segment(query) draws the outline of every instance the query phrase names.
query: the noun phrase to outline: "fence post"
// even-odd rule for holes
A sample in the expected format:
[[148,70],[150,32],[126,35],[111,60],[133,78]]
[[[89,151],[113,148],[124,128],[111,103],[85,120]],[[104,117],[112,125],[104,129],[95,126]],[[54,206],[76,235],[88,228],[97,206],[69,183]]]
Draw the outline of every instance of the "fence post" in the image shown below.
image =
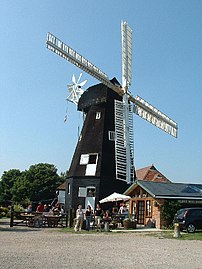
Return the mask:
[[10,221],[10,227],[13,227],[14,219],[14,208],[12,204],[11,208],[11,212]]
[[68,227],[68,210],[65,215],[65,227]]
[[72,210],[72,208],[70,208],[69,211],[69,227],[71,228],[73,225]]

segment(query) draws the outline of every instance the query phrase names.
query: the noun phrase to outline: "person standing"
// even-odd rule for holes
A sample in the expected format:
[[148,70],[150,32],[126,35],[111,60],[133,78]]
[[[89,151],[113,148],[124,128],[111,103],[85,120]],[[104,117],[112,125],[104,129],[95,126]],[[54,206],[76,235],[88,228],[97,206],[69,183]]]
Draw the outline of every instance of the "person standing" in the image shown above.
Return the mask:
[[101,222],[102,210],[100,206],[100,204],[97,204],[95,211],[95,224],[98,230],[98,227],[100,230],[101,226]]
[[83,223],[84,218],[84,214],[82,209],[82,205],[79,205],[77,210],[76,211],[76,223],[74,229],[76,231],[81,231]]
[[86,219],[86,230],[89,231],[90,227],[90,223],[92,218],[92,214],[91,207],[92,206],[88,205],[85,213]]
[[127,209],[125,204],[123,203],[120,208],[118,213],[120,214],[124,214]]

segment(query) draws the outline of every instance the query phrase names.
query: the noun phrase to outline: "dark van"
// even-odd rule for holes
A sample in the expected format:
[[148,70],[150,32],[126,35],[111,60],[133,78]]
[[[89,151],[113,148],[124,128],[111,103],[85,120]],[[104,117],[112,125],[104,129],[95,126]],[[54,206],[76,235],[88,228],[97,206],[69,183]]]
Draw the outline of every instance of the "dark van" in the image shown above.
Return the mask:
[[180,229],[186,229],[188,233],[194,233],[196,229],[202,229],[202,208],[183,208],[176,212],[174,219],[174,222],[178,222],[180,226]]

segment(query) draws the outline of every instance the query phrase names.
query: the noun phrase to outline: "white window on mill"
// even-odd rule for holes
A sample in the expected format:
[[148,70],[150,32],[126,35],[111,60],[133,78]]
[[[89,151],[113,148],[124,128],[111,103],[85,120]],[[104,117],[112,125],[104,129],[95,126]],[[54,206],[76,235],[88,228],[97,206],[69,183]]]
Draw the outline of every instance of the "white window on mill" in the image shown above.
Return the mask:
[[115,141],[116,137],[115,132],[113,131],[108,131],[108,137],[110,141]]
[[101,117],[101,112],[96,112],[96,120],[99,120]]

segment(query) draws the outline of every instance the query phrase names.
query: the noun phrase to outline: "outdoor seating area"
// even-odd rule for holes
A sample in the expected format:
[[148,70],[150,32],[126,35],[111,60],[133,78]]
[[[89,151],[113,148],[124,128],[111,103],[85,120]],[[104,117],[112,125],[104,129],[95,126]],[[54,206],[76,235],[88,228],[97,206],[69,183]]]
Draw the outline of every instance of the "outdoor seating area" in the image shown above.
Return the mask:
[[[105,231],[107,232],[114,229],[136,229],[136,218],[135,214],[129,214],[129,203],[125,204],[130,198],[130,196],[125,195],[114,192],[114,193],[110,195],[99,201],[94,210],[92,208],[89,204],[86,209],[83,210],[82,205],[79,205],[76,211],[76,217],[73,224],[75,232],[80,231],[84,229],[88,231],[90,230]],[[102,207],[101,204],[105,204]]]
[[[13,210],[12,215],[10,221],[10,227],[17,226],[22,226],[38,228],[58,228],[56,227],[62,228],[67,227],[67,213],[50,215],[39,212],[34,212],[30,213],[24,212],[14,212]],[[105,231],[107,226],[109,230],[113,229],[128,229],[132,228],[134,229],[136,228],[136,224],[135,215],[126,216],[125,214],[113,214],[109,217],[107,218],[106,219],[104,215],[101,217],[99,225],[97,223],[94,216],[91,217],[89,230],[92,230]],[[85,229],[86,225],[86,220],[83,221],[82,229]],[[75,226],[76,221],[75,217],[73,226]]]
[[[97,223],[95,219],[95,216],[92,216],[90,222],[89,230],[106,231],[117,229],[134,229],[136,228],[136,224],[135,215],[131,215],[126,218],[127,217],[123,214],[112,214],[110,218],[111,219],[105,219],[103,216],[101,219],[99,225]],[[84,220],[82,225],[82,229],[85,230],[86,230],[86,220]],[[75,217],[73,224],[74,227],[76,224],[76,219]]]
[[13,211],[11,215],[10,223],[10,227],[17,226],[23,226],[39,228],[43,228],[47,227],[51,228],[62,227],[67,227],[67,214],[63,213],[64,214],[52,214],[54,215],[44,214],[47,212],[33,212],[29,213],[25,212],[15,212]]

